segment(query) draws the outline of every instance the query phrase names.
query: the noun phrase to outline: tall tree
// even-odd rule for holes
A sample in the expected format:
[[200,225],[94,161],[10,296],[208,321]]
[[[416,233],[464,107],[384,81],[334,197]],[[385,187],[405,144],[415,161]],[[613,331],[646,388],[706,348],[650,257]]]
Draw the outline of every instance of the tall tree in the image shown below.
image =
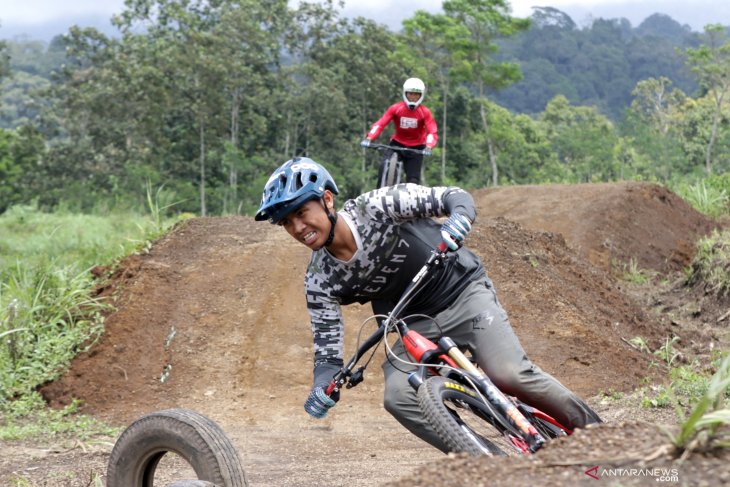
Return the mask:
[[495,60],[494,55],[497,50],[496,39],[510,36],[527,29],[530,24],[530,20],[511,17],[509,1],[503,0],[447,0],[442,4],[446,14],[468,29],[470,36],[468,49],[464,50],[469,58],[471,79],[475,82],[480,103],[480,114],[486,138],[487,157],[492,169],[492,184],[496,186],[499,180],[499,173],[494,140],[490,133],[490,126],[487,111],[489,105],[486,101],[487,89],[495,91],[509,86],[522,78],[519,66],[515,63]]
[[713,149],[717,140],[720,126],[722,111],[726,96],[730,90],[730,41],[726,41],[727,33],[724,27],[719,24],[708,24],[704,29],[707,44],[702,45],[696,49],[688,48],[686,51],[688,62],[696,76],[701,87],[707,92],[714,102],[710,136],[706,146],[705,155],[705,170],[708,175],[712,173],[713,157]]
[[571,106],[566,97],[558,96],[547,105],[540,119],[543,124],[546,135],[556,153],[563,170],[563,180],[567,182],[582,182],[609,181],[617,179],[620,174],[620,166],[615,159],[615,148],[618,141],[618,137],[612,123],[593,106]]
[[[666,180],[672,172],[672,167],[677,165],[677,159],[683,155],[678,143],[685,138],[680,136],[683,114],[687,109],[687,97],[680,89],[672,87],[672,81],[665,77],[644,79],[638,83],[632,93],[634,99],[624,121],[624,132],[637,149],[636,154],[643,154],[652,163],[645,167],[637,167],[642,177],[652,175]],[[639,166],[645,165],[636,157],[631,160]]]
[[224,211],[234,211],[240,204],[238,197],[239,171],[246,170],[243,161],[252,156],[252,152],[261,142],[261,137],[266,131],[265,101],[278,86],[277,75],[283,34],[291,20],[286,0],[241,0],[222,5],[220,20],[213,29],[211,50],[207,55],[216,58],[223,68],[221,75],[221,84],[225,94],[229,117],[228,130],[229,136],[225,151],[224,163],[228,172],[227,187],[224,197]]
[[154,43],[159,55],[158,68],[167,73],[168,88],[173,92],[171,113],[188,119],[194,130],[189,130],[179,127],[186,137],[184,142],[197,160],[198,195],[201,215],[207,215],[207,187],[210,170],[207,158],[214,144],[219,143],[215,136],[223,119],[219,107],[224,105],[223,97],[225,92],[220,83],[226,74],[224,61],[215,52],[216,39],[213,31],[220,21],[222,7],[231,1],[208,2],[204,0],[179,1],[175,0],[134,0],[127,2],[128,9],[117,18],[117,23],[124,33],[129,33],[137,24],[144,23],[149,37]]
[[631,94],[635,97],[630,107],[636,114],[649,123],[661,134],[666,136],[669,131],[671,122],[675,118],[686,97],[680,89],[671,89],[672,81],[665,77],[660,77],[659,79],[651,78],[639,82]]
[[[403,61],[396,53],[398,38],[384,26],[363,18],[356,18],[343,28],[316,57],[319,73],[327,73],[328,81],[315,74],[311,80],[319,79],[337,93],[341,93],[342,104],[330,107],[339,113],[328,117],[337,121],[321,150],[327,157],[340,153],[336,160],[348,159],[342,155],[352,153],[356,144],[364,135],[372,123],[380,117],[384,109],[401,96],[400,88],[410,71]],[[360,171],[346,171],[345,176],[346,191],[360,192],[373,184],[374,172],[367,165],[369,151],[361,150]],[[324,121],[328,126],[330,121]]]
[[414,16],[404,21],[404,40],[401,51],[410,65],[417,66],[414,76],[422,72],[428,74],[424,78],[436,80],[441,96],[441,119],[439,123],[441,135],[441,183],[445,180],[446,151],[448,136],[445,129],[448,125],[448,107],[450,96],[454,83],[466,78],[470,67],[467,61],[467,52],[473,47],[469,42],[469,30],[455,19],[446,15],[434,14],[419,10]]

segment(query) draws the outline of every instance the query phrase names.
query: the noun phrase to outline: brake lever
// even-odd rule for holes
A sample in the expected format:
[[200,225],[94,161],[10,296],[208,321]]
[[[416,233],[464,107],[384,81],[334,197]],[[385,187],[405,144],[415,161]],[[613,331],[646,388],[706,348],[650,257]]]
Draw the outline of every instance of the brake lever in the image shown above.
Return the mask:
[[351,375],[346,385],[346,388],[349,389],[353,388],[364,380],[364,373],[365,367],[361,366]]

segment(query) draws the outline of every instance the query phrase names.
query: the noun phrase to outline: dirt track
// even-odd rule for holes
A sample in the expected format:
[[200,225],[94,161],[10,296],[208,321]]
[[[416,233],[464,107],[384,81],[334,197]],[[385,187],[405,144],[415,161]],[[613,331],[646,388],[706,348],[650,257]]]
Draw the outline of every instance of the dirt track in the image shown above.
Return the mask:
[[[116,424],[126,424],[143,413],[169,407],[186,407],[200,411],[218,422],[238,446],[252,485],[336,485],[363,486],[382,485],[443,456],[407,433],[383,410],[379,359],[371,366],[365,383],[347,392],[326,421],[311,420],[301,408],[311,382],[311,338],[302,289],[302,277],[309,252],[278,228],[243,217],[190,219],[154,245],[149,254],[126,259],[101,293],[114,299],[117,311],[108,317],[105,339],[90,353],[77,359],[66,377],[43,388],[43,394],[54,406],[68,403],[73,396],[84,400],[84,411]],[[598,402],[599,392],[634,390],[650,373],[648,358],[625,342],[640,335],[657,347],[671,331],[611,273],[633,257],[641,267],[670,273],[689,263],[696,238],[709,232],[713,224],[671,193],[655,185],[628,183],[572,186],[532,186],[475,191],[479,217],[468,243],[482,258],[517,331],[531,359],[592,402],[610,420],[628,419],[633,412],[609,410]],[[102,472],[108,450],[102,449],[82,460],[43,455],[41,463],[50,468],[55,459]],[[360,323],[369,316],[369,307],[347,307],[347,353],[351,352]],[[0,466],[2,477],[35,465],[29,462],[9,471],[8,464],[33,455],[18,451],[18,457],[5,457]]]

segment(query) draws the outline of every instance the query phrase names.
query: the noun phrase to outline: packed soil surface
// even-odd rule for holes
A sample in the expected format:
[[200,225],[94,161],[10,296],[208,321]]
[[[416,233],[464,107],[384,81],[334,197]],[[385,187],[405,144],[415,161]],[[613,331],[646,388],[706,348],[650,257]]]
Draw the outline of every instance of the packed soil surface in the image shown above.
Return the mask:
[[[662,368],[650,366],[654,357],[629,343],[641,336],[653,351],[674,335],[682,336],[681,349],[687,357],[728,346],[726,303],[685,287],[679,277],[694,255],[695,241],[718,226],[662,186],[640,183],[504,187],[474,191],[479,216],[467,243],[482,259],[530,359],[585,398],[607,422],[554,442],[533,456],[473,459],[457,455],[445,456],[402,429],[382,407],[381,351],[374,360],[362,385],[342,392],[341,400],[324,421],[310,418],[301,407],[310,387],[312,346],[302,280],[310,251],[277,227],[245,217],[197,218],[182,222],[144,253],[128,257],[113,270],[96,269],[101,278],[98,293],[114,303],[102,341],[76,359],[64,377],[42,388],[43,397],[56,408],[81,398],[83,412],[122,428],[145,413],[178,406],[198,411],[218,423],[237,448],[251,486],[500,485],[577,485],[594,481],[594,476],[626,485],[657,485],[657,474],[667,470],[669,481],[683,485],[727,485],[727,455],[694,454],[680,460],[666,447],[668,441],[655,424],[676,425],[672,410],[640,408],[634,402],[617,400],[640,388],[666,379]],[[21,477],[35,486],[86,486],[103,477],[115,437],[64,444],[49,439],[32,442],[0,442],[0,479],[8,486]],[[363,321],[365,334],[373,330],[369,306],[345,306],[347,328],[346,355],[352,352]],[[631,263],[658,276],[650,286],[632,286],[620,277]],[[173,464],[170,479],[185,472]]]

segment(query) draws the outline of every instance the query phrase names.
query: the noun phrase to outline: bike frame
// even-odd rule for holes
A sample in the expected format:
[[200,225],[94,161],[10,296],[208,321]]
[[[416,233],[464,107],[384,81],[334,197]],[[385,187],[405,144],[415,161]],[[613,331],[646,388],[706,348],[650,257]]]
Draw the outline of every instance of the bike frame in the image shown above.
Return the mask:
[[334,376],[326,391],[327,396],[339,391],[344,384],[349,389],[364,381],[363,374],[367,364],[353,371],[359,360],[370,350],[377,345],[391,332],[398,332],[408,354],[420,365],[416,372],[410,373],[408,381],[416,391],[427,378],[428,374],[440,374],[472,388],[480,393],[485,404],[492,410],[497,412],[494,417],[506,431],[511,433],[509,438],[516,448],[524,453],[535,453],[546,441],[520,410],[517,405],[523,408],[531,415],[550,423],[569,435],[572,431],[558,423],[554,418],[535,408],[522,403],[515,398],[509,398],[498,389],[484,372],[477,368],[449,337],[442,337],[435,343],[414,330],[410,329],[399,316],[427,281],[433,269],[442,265],[446,255],[446,244],[442,242],[415,276],[393,309],[376,331],[359,346],[350,360]]

